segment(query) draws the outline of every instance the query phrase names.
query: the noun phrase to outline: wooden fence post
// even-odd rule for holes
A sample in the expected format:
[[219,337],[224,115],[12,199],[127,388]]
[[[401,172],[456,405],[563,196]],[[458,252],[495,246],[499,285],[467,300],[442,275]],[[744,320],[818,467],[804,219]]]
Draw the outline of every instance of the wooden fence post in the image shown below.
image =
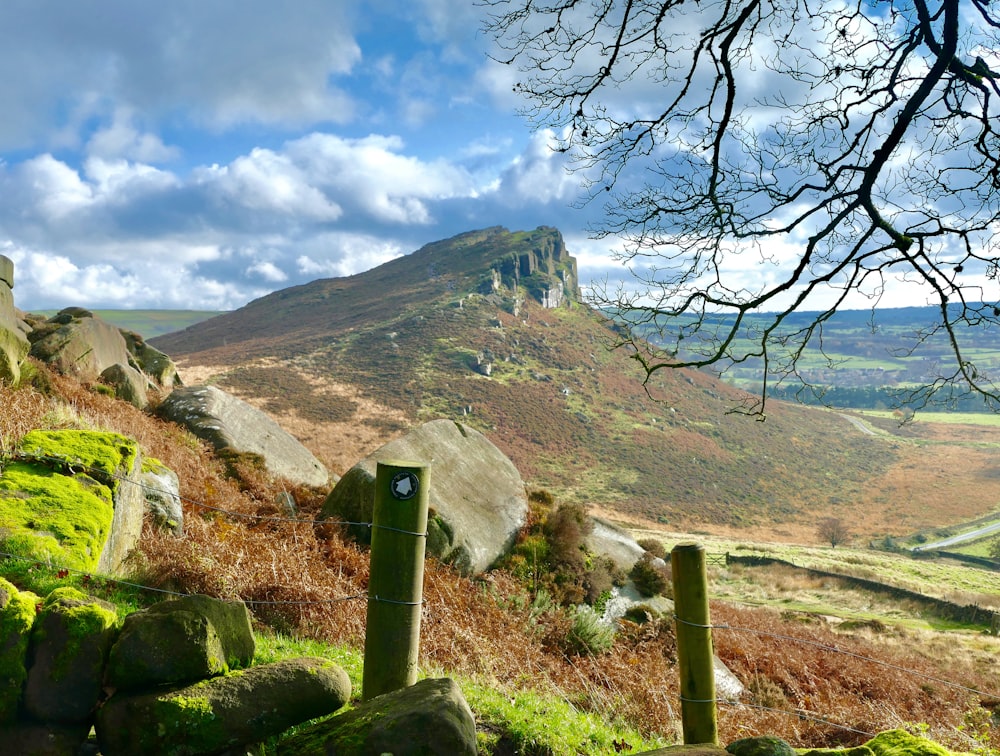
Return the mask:
[[377,696],[413,685],[416,681],[419,641],[430,478],[430,466],[400,461],[385,461],[377,464],[371,544],[370,570],[362,687],[362,700],[366,701]]
[[671,551],[671,559],[676,621],[676,637],[680,685],[683,739],[685,744],[718,744],[714,660],[708,602],[706,560],[703,547],[697,544],[679,544]]

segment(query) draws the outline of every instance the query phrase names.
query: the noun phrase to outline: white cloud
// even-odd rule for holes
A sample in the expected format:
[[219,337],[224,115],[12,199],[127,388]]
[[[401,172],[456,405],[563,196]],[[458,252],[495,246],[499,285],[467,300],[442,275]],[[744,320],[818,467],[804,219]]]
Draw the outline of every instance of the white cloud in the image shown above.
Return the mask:
[[195,180],[209,185],[223,194],[227,200],[254,210],[272,211],[285,215],[321,220],[335,220],[343,212],[335,202],[331,202],[319,189],[309,184],[308,177],[285,155],[258,148],[246,156],[241,156],[225,167],[213,166],[196,172]]
[[288,280],[288,275],[273,263],[265,261],[258,261],[253,264],[247,269],[247,273],[253,276],[257,276],[270,283],[281,283]]
[[158,135],[140,132],[134,124],[134,112],[128,108],[117,108],[110,126],[97,130],[86,145],[86,151],[90,156],[107,160],[124,159],[145,163],[161,163],[176,159],[180,153],[179,148],[166,146]]
[[336,194],[346,207],[351,206],[378,221],[402,224],[429,224],[434,220],[427,201],[475,194],[474,180],[464,170],[443,160],[425,161],[403,154],[403,143],[399,137],[373,135],[360,139],[345,139],[328,134],[315,133],[287,145],[287,153],[316,186],[329,193]]

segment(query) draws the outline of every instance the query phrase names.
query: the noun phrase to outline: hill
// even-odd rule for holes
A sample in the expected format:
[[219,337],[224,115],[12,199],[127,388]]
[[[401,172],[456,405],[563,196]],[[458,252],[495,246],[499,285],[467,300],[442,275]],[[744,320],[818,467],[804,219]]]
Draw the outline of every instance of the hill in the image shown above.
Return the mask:
[[261,405],[301,439],[331,469],[340,473],[406,427],[438,417],[460,418],[487,434],[512,460],[532,486],[549,490],[561,501],[580,502],[636,520],[653,521],[683,530],[708,529],[812,540],[817,517],[849,518],[857,535],[894,535],[974,517],[994,508],[1000,492],[991,457],[1000,435],[989,429],[933,447],[905,435],[888,422],[878,434],[837,414],[776,401],[764,423],[732,413],[747,395],[703,372],[664,371],[646,386],[641,371],[623,350],[610,350],[614,325],[578,300],[574,262],[555,228],[513,233],[493,227],[437,242],[365,273],[347,278],[327,279],[273,293],[234,311],[151,341],[178,361],[187,382],[210,376],[223,387]]

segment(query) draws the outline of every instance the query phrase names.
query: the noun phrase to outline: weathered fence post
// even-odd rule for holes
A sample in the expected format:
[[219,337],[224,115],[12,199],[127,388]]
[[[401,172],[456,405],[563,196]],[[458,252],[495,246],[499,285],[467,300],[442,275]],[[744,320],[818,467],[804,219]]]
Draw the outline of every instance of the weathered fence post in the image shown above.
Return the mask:
[[378,462],[376,474],[362,691],[362,699],[366,701],[377,696],[413,685],[416,681],[417,673],[430,474],[430,466],[409,462]]
[[706,560],[703,547],[697,544],[679,544],[671,551],[671,560],[676,622],[676,637],[679,671],[683,738],[685,744],[718,744],[718,739],[714,669],[714,659],[708,602]]

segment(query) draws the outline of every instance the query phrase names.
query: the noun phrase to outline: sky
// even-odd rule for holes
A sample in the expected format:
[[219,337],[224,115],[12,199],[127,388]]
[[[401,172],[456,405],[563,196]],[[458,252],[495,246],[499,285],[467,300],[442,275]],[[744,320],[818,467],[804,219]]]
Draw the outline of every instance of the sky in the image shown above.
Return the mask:
[[[323,278],[357,274],[431,242],[492,225],[519,231],[545,225],[558,227],[579,264],[581,282],[630,279],[610,254],[615,239],[593,240],[586,230],[600,220],[600,203],[581,204],[582,179],[552,147],[555,136],[518,116],[517,70],[490,59],[493,42],[482,30],[486,11],[476,0],[171,0],[157,3],[132,0],[2,0],[0,18],[0,253],[15,261],[15,306],[26,311],[78,306],[93,308],[232,310],[272,291]],[[754,288],[798,258],[802,239],[767,249],[768,270],[737,255],[727,259],[731,285]],[[643,79],[611,95],[632,105],[637,92],[658,103],[663,94]],[[896,293],[881,300],[887,306],[926,304],[925,298]],[[745,72],[765,87],[762,70],[750,65]]]
[[75,0],[58,6],[32,0],[5,0],[0,6],[0,95],[0,253],[15,261],[15,305],[25,311],[71,307],[231,310],[267,293],[320,278],[351,275],[460,232],[497,225],[517,230],[549,225],[560,229],[586,276],[608,267],[604,243],[587,240],[587,210],[573,209],[581,185],[549,146],[551,134],[536,132],[517,113],[513,71],[488,59],[489,40],[481,31],[483,9],[468,0],[324,0],[148,3],[131,0]]

